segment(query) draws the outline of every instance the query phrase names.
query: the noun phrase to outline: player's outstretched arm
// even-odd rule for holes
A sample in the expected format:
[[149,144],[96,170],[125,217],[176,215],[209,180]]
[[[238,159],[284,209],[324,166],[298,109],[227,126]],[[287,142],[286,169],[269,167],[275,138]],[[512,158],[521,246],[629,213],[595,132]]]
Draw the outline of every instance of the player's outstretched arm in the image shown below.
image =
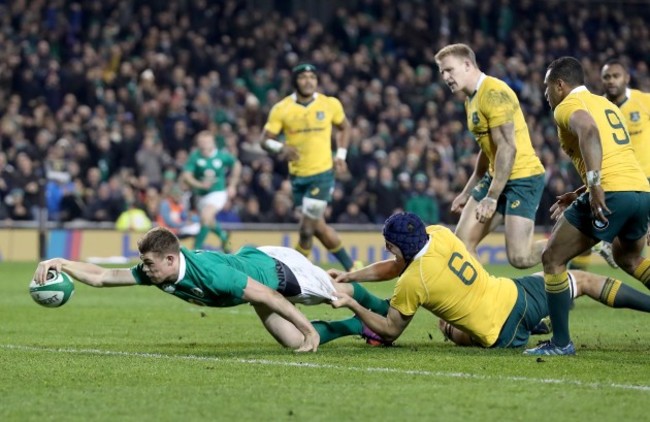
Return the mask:
[[397,259],[390,259],[378,262],[377,262],[355,271],[347,272],[342,272],[338,270],[328,270],[328,274],[332,277],[333,282],[337,283],[378,281],[391,280],[399,275],[403,271],[406,264],[405,262]]
[[320,341],[319,335],[307,318],[292,304],[276,291],[254,280],[249,277],[242,298],[253,305],[262,305],[266,307],[291,323],[304,335],[304,342],[294,351],[301,352],[307,352],[311,351],[316,352]]
[[402,314],[391,306],[386,317],[373,312],[359,304],[356,300],[344,293],[335,291],[334,295],[338,299],[331,301],[331,306],[335,308],[347,307],[357,315],[367,327],[387,341],[391,342],[397,339],[409,324],[413,317]]
[[64,271],[80,282],[95,287],[107,287],[128,286],[137,285],[136,281],[129,268],[104,268],[94,264],[69,260],[61,258],[56,258],[44,261],[38,264],[34,277],[35,282],[42,284],[46,281],[48,270],[54,270],[58,272]]

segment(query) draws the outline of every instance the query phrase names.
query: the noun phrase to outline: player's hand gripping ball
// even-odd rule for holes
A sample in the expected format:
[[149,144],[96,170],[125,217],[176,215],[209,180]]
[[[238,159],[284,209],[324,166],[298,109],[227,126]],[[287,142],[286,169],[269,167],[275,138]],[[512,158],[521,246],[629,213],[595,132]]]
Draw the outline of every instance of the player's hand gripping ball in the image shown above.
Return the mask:
[[72,278],[66,272],[61,272],[57,274],[55,270],[49,270],[46,282],[42,285],[37,284],[33,279],[29,286],[30,295],[34,301],[43,306],[48,307],[59,307],[65,304],[72,296],[74,292],[74,286]]

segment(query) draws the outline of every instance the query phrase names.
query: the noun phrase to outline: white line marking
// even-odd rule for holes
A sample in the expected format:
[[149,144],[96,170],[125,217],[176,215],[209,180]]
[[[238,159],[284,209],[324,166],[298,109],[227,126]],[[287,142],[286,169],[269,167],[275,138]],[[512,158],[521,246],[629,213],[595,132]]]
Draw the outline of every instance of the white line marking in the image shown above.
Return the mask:
[[53,348],[6,344],[0,344],[0,349],[57,353],[102,355],[107,356],[120,356],[162,359],[200,361],[277,366],[302,367],[320,369],[329,369],[376,373],[391,373],[405,375],[415,375],[429,377],[489,380],[536,383],[541,384],[553,384],[572,385],[583,388],[600,389],[604,388],[650,392],[650,385],[637,385],[612,383],[584,382],[576,380],[545,378],[536,378],[517,376],[484,375],[459,372],[450,372],[419,370],[408,370],[395,368],[377,367],[352,367],[329,364],[277,361],[262,359],[229,359],[191,355],[170,355],[155,353],[132,352],[90,349]]

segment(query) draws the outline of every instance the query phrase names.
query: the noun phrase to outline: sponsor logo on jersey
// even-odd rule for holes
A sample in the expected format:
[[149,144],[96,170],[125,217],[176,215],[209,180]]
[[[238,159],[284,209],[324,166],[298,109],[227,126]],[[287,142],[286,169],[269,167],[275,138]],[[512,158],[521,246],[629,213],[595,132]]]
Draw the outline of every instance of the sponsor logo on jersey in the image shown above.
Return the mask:
[[511,205],[510,207],[511,209],[515,209],[519,207],[520,206],[520,202],[519,200],[515,200]]
[[223,165],[223,164],[222,160],[218,159],[214,159],[213,161],[212,159],[212,166],[217,169],[222,167]]
[[325,116],[325,112],[321,111],[317,111],[316,114],[316,119],[320,121],[324,120]]
[[476,125],[480,122],[480,119],[477,112],[473,112],[472,117],[472,122],[475,126]]
[[320,190],[320,188],[319,187],[315,187],[310,190],[310,195],[315,196],[319,194]]
[[192,294],[198,297],[202,298],[204,297],[204,293],[200,288],[196,287],[195,287],[190,290]]
[[632,122],[636,122],[640,120],[640,114],[637,110],[636,112],[631,112],[630,115],[630,119]]

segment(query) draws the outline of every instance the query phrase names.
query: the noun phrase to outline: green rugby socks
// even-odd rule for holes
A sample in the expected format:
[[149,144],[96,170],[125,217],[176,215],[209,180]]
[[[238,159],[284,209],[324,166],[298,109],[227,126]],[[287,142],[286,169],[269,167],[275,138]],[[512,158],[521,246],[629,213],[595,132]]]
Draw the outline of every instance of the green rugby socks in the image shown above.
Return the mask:
[[646,312],[650,312],[650,296],[646,294],[642,293],[623,283],[619,280],[611,278],[607,278],[605,282],[599,298],[599,301],[612,308],[626,308]]
[[375,313],[386,316],[390,307],[387,301],[376,296],[371,293],[360,284],[358,283],[350,283],[353,287],[353,294],[352,296],[359,304]]
[[544,274],[545,288],[547,295],[547,301],[550,315],[553,327],[553,342],[556,346],[563,347],[570,343],[569,324],[569,311],[572,299],[569,284],[568,274],[566,270],[558,274]]

